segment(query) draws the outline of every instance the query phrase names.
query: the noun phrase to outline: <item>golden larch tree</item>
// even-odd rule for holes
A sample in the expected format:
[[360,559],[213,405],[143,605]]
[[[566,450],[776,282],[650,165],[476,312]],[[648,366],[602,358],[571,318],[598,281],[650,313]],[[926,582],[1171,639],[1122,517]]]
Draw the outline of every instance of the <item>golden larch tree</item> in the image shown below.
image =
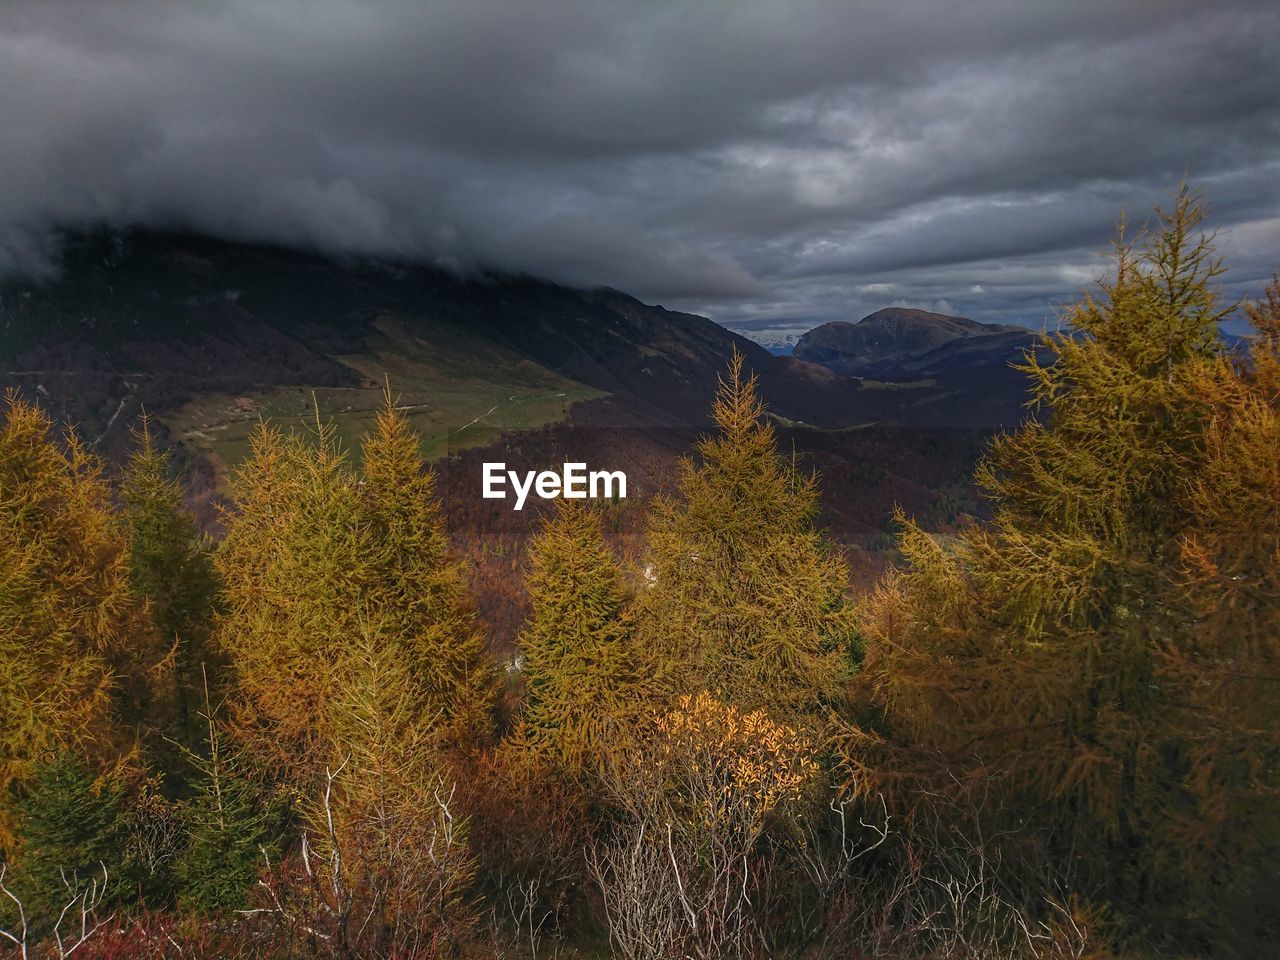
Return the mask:
[[463,565],[452,555],[432,469],[425,464],[421,452],[421,439],[388,393],[373,433],[363,441],[361,505],[370,533],[370,579],[365,602],[386,642],[392,645],[409,670],[423,715],[433,716],[442,742],[465,748],[486,742],[493,736],[497,679],[466,581]]
[[814,524],[819,500],[816,480],[777,452],[775,432],[758,395],[756,378],[745,374],[743,356],[736,351],[713,404],[716,433],[699,441],[696,458],[681,462],[678,497],[655,497],[648,535],[651,586],[641,593],[638,615],[639,642],[659,659],[658,678],[674,696],[709,690],[743,710],[764,709],[782,721],[818,716],[840,692],[853,664],[854,634],[845,595],[848,577],[845,561]]
[[371,631],[402,666],[418,727],[433,729],[438,745],[464,749],[491,736],[495,681],[459,566],[451,558],[431,474],[423,467],[417,438],[388,398],[374,433],[363,445],[363,473],[356,473],[330,425],[318,421],[311,438],[263,425],[254,434],[252,455],[233,480],[237,508],[227,514],[227,537],[218,553],[218,567],[225,586],[218,636],[230,656],[238,690],[235,702],[238,729],[260,757],[277,769],[310,781],[331,762],[338,740],[330,707],[354,673],[349,660],[354,643]]
[[[167,648],[160,643],[130,583],[130,558],[126,534],[113,508],[111,491],[100,463],[69,428],[56,441],[50,421],[39,408],[10,393],[0,439],[0,790],[7,792],[15,780],[21,782],[33,766],[65,751],[103,769],[125,761],[141,740],[156,733],[155,705],[167,687]],[[0,840],[8,832],[0,822]]]
[[[1196,233],[1204,212],[1195,195],[1186,190],[1138,245],[1120,238],[1113,276],[1066,314],[1068,331],[1043,338],[1049,362],[1027,358],[1033,399],[1047,414],[996,440],[977,474],[995,515],[946,547],[907,521],[900,543],[904,561],[863,605],[866,660],[859,681],[863,711],[848,740],[854,787],[887,792],[903,807],[975,811],[979,795],[987,801],[978,815],[1036,847],[1047,862],[1076,869],[1075,882],[1120,904],[1129,917],[1159,924],[1158,911],[1202,915],[1191,892],[1206,876],[1223,877],[1219,855],[1193,840],[1205,827],[1203,796],[1225,797],[1196,779],[1223,781],[1205,765],[1225,742],[1203,750],[1205,717],[1185,710],[1206,696],[1244,644],[1259,648],[1275,613],[1265,571],[1275,554],[1273,396],[1243,384],[1268,377],[1261,361],[1255,375],[1227,353],[1217,327],[1228,312],[1214,284],[1223,269],[1210,237]],[[1245,566],[1263,618],[1246,629],[1215,571],[1223,563]],[[1252,761],[1274,770],[1274,735],[1253,736]],[[1255,778],[1241,789],[1255,805],[1276,794]],[[1196,598],[1195,583],[1213,582],[1211,599]],[[1219,624],[1206,630],[1206,615],[1215,610]]]
[[519,746],[573,775],[598,776],[602,758],[625,736],[636,721],[652,713],[655,693],[650,660],[637,644],[628,613],[629,598],[620,565],[604,539],[600,510],[591,505],[564,499],[544,522],[530,546],[528,582],[531,610],[518,639],[526,690],[522,715],[514,740]]

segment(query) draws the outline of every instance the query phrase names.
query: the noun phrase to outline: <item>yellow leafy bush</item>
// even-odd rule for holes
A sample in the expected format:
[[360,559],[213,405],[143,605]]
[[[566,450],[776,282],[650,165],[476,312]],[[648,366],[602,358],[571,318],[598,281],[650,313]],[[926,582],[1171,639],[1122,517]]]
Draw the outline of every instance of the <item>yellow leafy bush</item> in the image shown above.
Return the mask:
[[678,698],[674,707],[656,719],[648,735],[622,749],[611,765],[610,783],[612,796],[636,819],[655,818],[700,845],[704,841],[743,849],[759,837],[769,816],[799,801],[819,770],[806,739],[793,727],[775,722],[763,711],[745,712],[704,692]]

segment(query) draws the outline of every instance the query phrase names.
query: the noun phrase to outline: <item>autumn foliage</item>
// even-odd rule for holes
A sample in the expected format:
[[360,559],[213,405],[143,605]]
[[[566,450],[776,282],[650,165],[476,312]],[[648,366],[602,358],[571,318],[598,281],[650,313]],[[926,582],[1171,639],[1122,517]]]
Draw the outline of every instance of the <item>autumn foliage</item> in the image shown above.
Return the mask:
[[996,515],[951,544],[942,544],[903,518],[903,565],[863,605],[868,657],[858,682],[866,715],[847,735],[856,789],[887,792],[906,808],[935,817],[938,796],[973,811],[966,799],[981,791],[987,798],[965,829],[1005,832],[1029,869],[1063,868],[1075,888],[1124,909],[1131,934],[1159,941],[1170,929],[1196,930],[1206,946],[1256,942],[1262,898],[1275,892],[1277,700],[1276,561],[1279,556],[1275,289],[1266,304],[1250,308],[1258,330],[1246,355],[1227,351],[1217,327],[1227,312],[1212,283],[1222,270],[1210,238],[1194,234],[1203,210],[1185,191],[1154,233],[1117,244],[1116,275],[1067,314],[1071,330],[1045,338],[1052,362],[1027,361],[1034,397],[1051,415],[997,440],[978,475]]
[[638,642],[656,658],[655,675],[672,698],[710,689],[738,707],[763,710],[796,722],[815,723],[838,697],[857,654],[850,608],[845,598],[849,574],[840,555],[816,526],[817,481],[777,451],[774,430],[764,411],[754,377],[746,376],[741,355],[734,355],[712,410],[717,432],[698,443],[696,458],[681,463],[678,496],[655,501],[648,533],[648,586],[637,603]]
[[486,578],[523,570],[528,602],[511,657],[495,662],[418,437],[392,394],[358,450],[345,449],[322,417],[302,432],[261,423],[232,478],[220,543],[199,536],[155,424],[144,421],[118,478],[70,428],[56,429],[34,403],[10,395],[0,430],[0,940],[27,956],[380,957],[617,956],[632,960],[792,957],[1075,958],[1127,955],[1266,956],[1274,940],[1280,846],[1280,280],[1242,310],[1254,333],[1241,347],[1223,340],[1219,261],[1197,197],[1185,191],[1149,232],[1117,239],[1114,269],[1024,364],[1037,417],[993,441],[977,475],[991,518],[938,534],[899,514],[898,564],[866,596],[852,596],[849,564],[823,528],[816,477],[785,452],[742,355],[733,355],[712,404],[713,425],[645,516],[641,552],[623,555],[609,537],[619,506],[570,502],[546,513],[526,553],[487,567]]

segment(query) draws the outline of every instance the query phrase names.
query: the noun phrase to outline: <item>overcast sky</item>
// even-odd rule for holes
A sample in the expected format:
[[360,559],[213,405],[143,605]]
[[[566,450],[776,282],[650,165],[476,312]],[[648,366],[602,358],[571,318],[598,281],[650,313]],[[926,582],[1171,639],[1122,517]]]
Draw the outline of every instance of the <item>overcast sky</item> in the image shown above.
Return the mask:
[[342,253],[391,255],[527,272],[574,284],[614,286],[653,302],[703,313],[746,332],[798,330],[898,303],[1038,326],[1099,275],[1117,214],[1144,219],[1153,204],[1171,200],[1184,174],[1207,195],[1232,265],[1233,292],[1256,292],[1280,261],[1280,3],[1186,0],[455,0],[4,0],[0,7],[0,271],[29,270],[51,262],[53,230],[100,222],[189,227],[228,237],[278,241]]

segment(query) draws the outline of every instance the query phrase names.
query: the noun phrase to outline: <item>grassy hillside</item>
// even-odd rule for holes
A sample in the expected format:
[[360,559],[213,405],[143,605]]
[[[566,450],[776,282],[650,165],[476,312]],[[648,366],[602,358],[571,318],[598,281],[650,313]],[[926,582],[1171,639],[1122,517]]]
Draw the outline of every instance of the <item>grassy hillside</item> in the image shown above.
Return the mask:
[[246,456],[251,431],[262,418],[287,428],[311,424],[316,416],[333,423],[345,444],[358,454],[358,439],[371,430],[374,414],[388,386],[423,438],[427,456],[434,460],[453,450],[486,445],[508,432],[543,426],[565,418],[574,402],[606,395],[529,361],[476,342],[448,328],[435,330],[431,339],[390,315],[378,319],[362,353],[339,354],[333,358],[358,375],[355,384],[339,386],[309,385],[276,386],[232,395],[220,392],[200,393],[179,407],[159,416],[174,438],[211,457],[221,475]]

